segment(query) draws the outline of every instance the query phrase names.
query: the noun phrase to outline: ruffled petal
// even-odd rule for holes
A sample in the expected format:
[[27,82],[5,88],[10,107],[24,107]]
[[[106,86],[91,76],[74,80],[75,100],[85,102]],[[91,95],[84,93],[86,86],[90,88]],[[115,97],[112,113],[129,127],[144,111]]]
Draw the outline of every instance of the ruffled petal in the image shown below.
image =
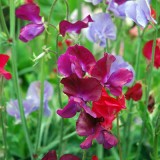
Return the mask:
[[41,34],[44,30],[45,29],[43,24],[37,24],[31,23],[23,27],[20,31],[19,39],[24,42],[27,42],[31,40]]
[[76,99],[72,97],[70,97],[70,99],[67,105],[62,109],[57,110],[57,114],[64,118],[71,118],[75,116],[77,112],[81,111],[80,110],[80,106],[79,102],[76,102]]
[[133,74],[132,71],[127,70],[129,69],[124,69],[122,68],[117,71],[113,73],[112,74],[109,78],[106,84],[106,86],[114,96],[118,96],[121,95],[122,91],[122,87],[126,84],[130,82],[133,78]]
[[37,24],[41,24],[42,23],[41,20],[41,16],[39,16],[40,10],[38,6],[36,4],[32,3],[29,3],[25,4],[21,6],[17,9],[16,10],[16,16],[21,19],[30,21]]
[[66,78],[63,78],[61,81],[61,82],[64,86],[64,87],[63,91],[66,95],[75,97],[83,99],[85,101],[95,101],[99,99],[101,95],[101,91],[102,87],[98,80],[94,78],[79,78],[74,74]]
[[59,25],[60,33],[62,36],[65,36],[66,32],[70,32],[68,33],[74,32],[78,34],[80,33],[83,28],[87,28],[88,27],[88,23],[90,22],[94,22],[93,21],[90,16],[89,14],[86,18],[81,21],[78,21],[74,23],[71,23],[65,20],[61,21]]

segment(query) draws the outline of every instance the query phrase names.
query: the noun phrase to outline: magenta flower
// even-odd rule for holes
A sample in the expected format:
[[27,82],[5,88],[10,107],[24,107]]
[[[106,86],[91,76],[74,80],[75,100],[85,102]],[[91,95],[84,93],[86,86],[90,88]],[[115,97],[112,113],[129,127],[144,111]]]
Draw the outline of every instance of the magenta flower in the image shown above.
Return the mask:
[[89,73],[91,69],[94,65],[96,62],[94,57],[90,51],[84,47],[82,46],[76,45],[68,48],[66,52],[59,57],[58,62],[58,69],[59,73],[66,77],[69,76],[74,73],[79,77],[82,78],[85,74],[87,72]]
[[149,21],[156,23],[156,21],[152,18],[151,14],[150,1],[148,0],[132,0],[128,1],[123,0],[122,2],[119,0],[109,0],[109,5],[108,10],[112,11],[115,15],[123,18],[127,17],[132,19],[137,25],[144,27],[148,24]]
[[128,84],[133,81],[134,77],[134,75],[133,68],[127,63],[123,61],[121,62],[119,62],[117,61],[121,59],[114,56],[115,55],[105,53],[104,57],[97,61],[91,72],[92,77],[94,77],[101,82],[101,84],[108,88],[113,95],[115,96],[119,96],[122,92],[122,88],[123,86]]
[[16,11],[16,16],[21,19],[23,20],[27,20],[31,22],[30,23],[22,28],[20,32],[19,39],[23,41],[23,42],[27,42],[31,40],[42,33],[44,30],[45,29],[44,24],[42,21],[42,17],[40,15],[39,17],[40,10],[38,6],[36,4],[32,3],[28,3],[26,4],[25,4],[19,7]]
[[63,109],[59,109],[57,112],[57,114],[64,118],[70,118],[72,117],[83,108],[86,112],[94,117],[95,117],[95,115],[86,104],[87,102],[91,101],[95,101],[99,99],[101,95],[101,91],[102,87],[97,79],[93,78],[78,78],[76,74],[72,74],[71,76],[62,79],[61,82],[64,86],[63,92],[69,97],[69,102]]
[[[52,150],[53,151],[49,151],[42,159],[43,160],[57,160],[57,158],[56,151]],[[70,154],[63,154],[65,155],[61,156],[59,160],[80,160],[77,156]]]
[[117,145],[118,141],[110,132],[101,126],[101,122],[103,122],[103,118],[94,118],[90,115],[83,111],[81,112],[76,124],[76,130],[78,134],[78,135],[82,136],[86,136],[87,138],[81,143],[80,147],[83,149],[87,149],[91,147],[92,143],[92,142],[95,138],[99,144],[103,144],[103,146],[105,149],[109,149],[116,145]]
[[94,22],[93,21],[90,16],[89,14],[88,16],[81,21],[78,21],[74,23],[71,23],[65,20],[61,21],[59,25],[60,34],[63,36],[66,36],[64,35],[68,32],[69,33],[74,32],[78,34],[80,33],[83,28],[87,28],[88,27],[88,23],[90,22]]
[[109,14],[105,13],[100,13],[92,15],[92,18],[94,22],[90,23],[88,28],[87,31],[87,35],[86,35],[89,40],[95,43],[98,43],[100,46],[105,47],[106,45],[106,40],[108,39],[115,40],[116,38],[116,28],[112,21],[112,20]]
[[[38,109],[39,109],[40,105],[40,82],[32,82],[28,89],[27,95],[25,99],[24,101],[23,99],[23,105],[25,116],[26,117],[31,113]],[[49,106],[48,107],[48,102],[51,98],[53,94],[53,90],[52,86],[49,82],[45,81],[44,86],[44,104],[43,102],[44,108],[44,114],[45,116],[49,116],[51,112]],[[7,110],[8,114],[16,118],[16,121],[20,121],[20,113],[18,104],[18,100],[9,100],[11,101],[7,103]]]
[[8,61],[9,57],[8,55],[4,54],[0,54],[0,76],[6,77],[4,78],[8,80],[12,78],[12,75],[4,69],[5,66]]

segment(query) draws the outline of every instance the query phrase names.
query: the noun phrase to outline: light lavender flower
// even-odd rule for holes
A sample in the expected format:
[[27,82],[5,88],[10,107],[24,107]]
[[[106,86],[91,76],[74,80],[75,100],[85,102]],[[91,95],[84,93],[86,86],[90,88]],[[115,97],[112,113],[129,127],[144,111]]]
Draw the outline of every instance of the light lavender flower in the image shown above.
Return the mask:
[[119,17],[123,18],[127,17],[131,19],[138,25],[142,27],[145,27],[148,23],[150,21],[156,23],[156,22],[152,17],[151,15],[150,0],[132,0],[128,1],[123,0],[123,2],[121,3],[117,0],[109,0],[109,3],[108,10],[112,11],[115,15],[115,16],[119,16]]
[[90,23],[88,28],[87,31],[87,38],[91,41],[97,43],[99,43],[100,46],[105,47],[106,45],[106,40],[108,39],[115,40],[116,38],[116,28],[111,19],[110,15],[106,13],[97,13],[99,14],[94,14],[92,17],[92,18],[94,22]]
[[89,2],[93,4],[94,5],[96,5],[100,3],[101,2],[103,1],[101,0],[86,0],[84,1]]
[[[38,109],[39,109],[40,105],[40,82],[38,81],[34,81],[36,82],[32,82],[28,89],[26,98],[27,99],[23,100],[23,104],[25,116],[26,117],[31,113]],[[51,112],[51,111],[48,105],[48,102],[51,98],[53,94],[53,88],[51,84],[49,82],[45,81],[44,84],[44,98],[43,102],[44,106],[44,115],[49,116]],[[20,121],[20,113],[18,104],[18,100],[9,100],[11,101],[7,103],[7,110],[8,114],[15,117],[17,121]]]

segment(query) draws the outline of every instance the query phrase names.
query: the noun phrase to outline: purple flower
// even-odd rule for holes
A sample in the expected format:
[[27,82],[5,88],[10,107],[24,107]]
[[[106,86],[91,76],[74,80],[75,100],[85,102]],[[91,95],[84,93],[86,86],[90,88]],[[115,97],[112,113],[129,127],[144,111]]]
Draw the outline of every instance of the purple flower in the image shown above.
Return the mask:
[[89,40],[93,42],[98,43],[100,46],[105,47],[106,45],[106,40],[108,39],[115,40],[116,38],[116,28],[111,19],[110,15],[106,13],[99,13],[94,15],[93,14],[92,18],[94,22],[90,23],[88,28],[87,31],[87,35],[86,35]]
[[16,16],[21,19],[30,21],[32,23],[29,23],[29,24],[25,26],[21,29],[19,39],[23,41],[23,42],[27,42],[31,40],[42,33],[44,30],[45,29],[44,24],[42,21],[42,17],[40,15],[39,17],[40,10],[38,6],[36,4],[32,3],[28,3],[26,4],[25,4],[19,7],[16,11]]
[[[11,101],[7,103],[7,113],[12,116],[15,117],[16,121],[19,122],[21,121],[20,113],[19,109],[18,100],[9,100]],[[32,112],[38,109],[36,108],[38,107],[34,106],[34,104],[32,99],[30,100],[23,100],[23,106],[25,114],[25,118],[26,117]]]
[[71,23],[65,20],[61,21],[59,25],[60,34],[63,36],[65,36],[66,32],[70,32],[68,33],[74,32],[78,34],[80,33],[83,28],[87,28],[88,27],[88,23],[90,22],[94,22],[93,21],[90,16],[89,14],[86,18],[81,21],[78,21],[74,23]]
[[91,101],[95,101],[99,99],[101,95],[102,87],[97,79],[93,78],[78,78],[76,74],[72,74],[71,76],[62,79],[61,82],[64,86],[63,92],[69,97],[69,102],[64,108],[57,111],[57,112],[61,117],[66,118],[70,118],[72,117],[83,108],[86,112],[94,117],[95,117],[95,115],[86,104],[87,102]]
[[89,2],[93,4],[94,5],[96,5],[100,3],[101,2],[103,1],[101,0],[86,0],[84,1]]
[[108,10],[112,11],[115,15],[123,18],[128,17],[132,19],[137,25],[144,27],[148,24],[149,21],[153,21],[155,23],[157,22],[152,18],[151,14],[150,3],[149,5],[150,1],[148,0],[134,0],[126,1],[125,3],[125,0],[121,2],[122,1],[114,0],[110,0]]
[[69,47],[66,52],[59,57],[58,62],[58,69],[59,73],[65,76],[65,77],[69,76],[74,73],[80,78],[84,76],[87,71],[89,73],[91,69],[94,65],[96,62],[94,57],[90,51],[84,47],[83,46],[75,45],[76,46]]
[[[38,109],[39,109],[40,105],[40,82],[36,81],[38,82],[32,82],[28,89],[27,95],[25,100],[23,100],[23,104],[24,112],[26,117],[32,112]],[[53,94],[53,90],[52,86],[49,82],[45,81],[44,84],[44,115],[49,116],[51,112],[49,106],[48,107],[48,102],[51,98]],[[8,114],[15,117],[17,121],[20,121],[20,113],[18,104],[18,100],[11,100],[11,101],[7,103],[7,110]]]
[[101,82],[101,84],[107,87],[114,96],[119,96],[122,92],[122,87],[129,84],[133,81],[134,77],[134,72],[132,67],[121,58],[110,54],[105,53],[104,57],[97,61],[91,72],[91,75]]
[[80,147],[83,149],[88,149],[90,146],[91,148],[92,142],[95,138],[99,144],[103,144],[103,145],[105,149],[109,149],[116,145],[118,142],[118,140],[107,130],[101,126],[101,122],[103,122],[103,118],[94,118],[90,115],[83,111],[81,112],[76,124],[76,130],[78,134],[78,135],[82,136],[86,136],[87,138],[81,143]]

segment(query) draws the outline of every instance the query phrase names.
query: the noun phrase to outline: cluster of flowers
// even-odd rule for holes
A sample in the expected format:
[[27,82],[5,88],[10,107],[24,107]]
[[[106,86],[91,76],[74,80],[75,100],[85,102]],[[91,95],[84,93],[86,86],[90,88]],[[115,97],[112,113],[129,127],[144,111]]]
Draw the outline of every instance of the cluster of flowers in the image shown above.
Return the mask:
[[[97,139],[98,143],[103,144],[104,148],[109,149],[117,144],[117,140],[111,133],[112,123],[113,121],[121,110],[126,108],[125,105],[125,98],[122,94],[122,90],[123,86],[130,85],[134,80],[134,71],[131,65],[126,62],[119,56],[115,56],[111,54],[105,53],[103,57],[97,61],[95,59],[91,52],[83,46],[76,45],[68,48],[66,52],[59,57],[58,62],[58,72],[65,77],[60,82],[65,86],[63,91],[69,98],[69,102],[63,109],[59,109],[57,112],[61,117],[66,118],[71,118],[76,115],[77,112],[81,112],[76,123],[76,130],[78,135],[87,137],[85,141],[80,145],[82,149],[86,149],[92,146],[92,139]],[[109,95],[107,91],[111,92],[112,96]],[[112,97],[116,96],[117,98]]]

